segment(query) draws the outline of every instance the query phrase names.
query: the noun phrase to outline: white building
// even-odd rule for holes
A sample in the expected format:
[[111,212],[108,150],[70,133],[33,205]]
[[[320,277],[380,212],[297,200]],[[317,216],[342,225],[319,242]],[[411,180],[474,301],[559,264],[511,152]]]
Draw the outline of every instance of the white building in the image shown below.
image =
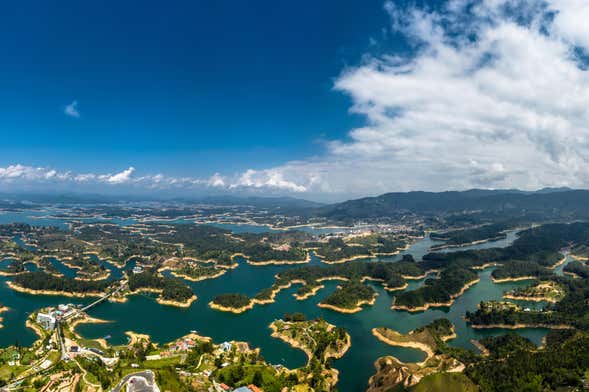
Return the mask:
[[37,315],[36,322],[42,326],[45,329],[49,330],[53,330],[56,326],[56,319],[53,315],[39,312]]

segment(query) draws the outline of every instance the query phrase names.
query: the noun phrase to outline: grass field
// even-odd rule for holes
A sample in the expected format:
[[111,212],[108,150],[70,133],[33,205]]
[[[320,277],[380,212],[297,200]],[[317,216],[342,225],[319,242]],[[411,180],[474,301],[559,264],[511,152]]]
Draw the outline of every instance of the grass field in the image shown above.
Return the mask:
[[424,377],[418,384],[410,388],[408,392],[476,392],[480,390],[470,379],[461,373],[438,373]]

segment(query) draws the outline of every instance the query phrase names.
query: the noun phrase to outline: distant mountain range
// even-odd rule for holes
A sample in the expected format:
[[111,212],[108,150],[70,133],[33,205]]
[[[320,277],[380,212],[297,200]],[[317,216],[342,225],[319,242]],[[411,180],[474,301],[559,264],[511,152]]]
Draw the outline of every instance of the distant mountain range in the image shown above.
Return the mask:
[[90,194],[0,194],[0,207],[25,207],[31,204],[103,204],[156,202],[186,204],[198,203],[219,206],[250,206],[262,209],[269,209],[289,215],[326,218],[331,221],[349,222],[366,219],[395,218],[407,213],[422,215],[457,214],[461,213],[502,214],[507,218],[515,216],[539,216],[545,218],[589,219],[589,191],[564,188],[545,188],[534,192],[514,189],[498,190],[475,189],[464,191],[426,192],[419,191],[387,193],[379,196],[362,198],[331,204],[324,204],[312,201],[289,197],[267,197],[224,195],[189,198],[164,199],[146,196],[121,196]]
[[589,217],[589,190],[574,190],[566,188],[546,188],[541,190],[533,192],[514,190],[484,190],[476,189],[465,191],[389,193],[374,197],[368,197],[320,207],[312,211],[316,215],[335,220],[343,221],[384,217],[393,217],[403,213],[430,214],[469,212],[478,211],[484,213],[503,213],[507,215],[518,214],[548,214],[584,217]]

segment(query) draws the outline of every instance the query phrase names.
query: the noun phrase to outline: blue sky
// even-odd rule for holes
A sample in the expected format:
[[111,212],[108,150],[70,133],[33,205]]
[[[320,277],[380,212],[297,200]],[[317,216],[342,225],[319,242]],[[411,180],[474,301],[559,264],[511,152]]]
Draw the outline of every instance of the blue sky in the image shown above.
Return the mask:
[[[143,171],[196,176],[238,171],[245,167],[261,168],[316,154],[321,148],[321,140],[341,137],[360,120],[349,114],[350,99],[333,90],[333,81],[348,64],[355,65],[369,48],[370,36],[378,37],[388,20],[381,1],[306,1],[301,2],[273,1],[240,2],[230,1],[183,1],[165,5],[160,1],[59,2],[21,1],[2,4],[0,15],[0,44],[3,54],[0,70],[2,80],[0,128],[5,134],[0,161],[80,171],[113,171],[132,165]],[[63,107],[76,99],[80,118],[63,116]]]
[[181,1],[170,4],[153,1],[55,2],[35,1],[4,2],[0,7],[0,131],[0,191],[22,190],[97,191],[114,193],[161,192],[165,195],[223,193],[285,194],[329,200],[395,191],[517,187],[531,190],[546,186],[588,187],[587,165],[589,157],[589,78],[587,69],[589,5],[583,0],[513,0],[329,1]]

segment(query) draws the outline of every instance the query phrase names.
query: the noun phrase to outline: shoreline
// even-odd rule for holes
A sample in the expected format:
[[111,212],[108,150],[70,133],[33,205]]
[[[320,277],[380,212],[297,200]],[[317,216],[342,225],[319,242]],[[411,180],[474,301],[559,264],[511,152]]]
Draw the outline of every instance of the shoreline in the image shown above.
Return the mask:
[[542,302],[549,302],[554,303],[558,302],[557,300],[552,298],[546,297],[537,297],[523,296],[519,296],[511,294],[504,294],[503,297],[505,299],[517,300],[521,301]]
[[392,252],[378,252],[367,254],[361,255],[357,255],[346,258],[334,260],[326,260],[324,256],[322,256],[316,252],[314,248],[316,257],[318,257],[322,263],[333,265],[336,264],[342,264],[347,262],[356,260],[361,259],[370,259],[382,257],[387,257],[399,255],[401,253],[408,250],[412,244],[408,243],[403,246]]
[[[426,344],[414,341],[409,341],[405,342],[397,341],[392,340],[381,334],[378,330],[378,328],[372,328],[371,332],[378,340],[382,342],[391,346],[411,348],[419,350],[426,354],[426,358],[422,361],[417,363],[419,366],[423,366],[428,360],[434,357],[434,352],[432,348]],[[395,331],[397,334],[401,335],[401,334]]]
[[157,303],[161,305],[171,306],[183,308],[189,308],[192,304],[194,302],[197,300],[197,297],[198,296],[194,295],[184,302],[178,302],[180,301],[162,299],[158,297],[156,300]]
[[91,292],[85,293],[76,293],[59,291],[45,290],[36,290],[25,288],[14,283],[10,281],[6,281],[6,285],[13,290],[19,292],[34,295],[60,296],[77,298],[98,297],[103,297],[104,293]]
[[491,279],[493,283],[500,283],[515,282],[529,280],[536,280],[540,278],[533,276],[512,277],[508,278],[503,278],[497,279],[492,276],[491,275]]
[[42,341],[45,337],[45,332],[35,323],[30,320],[30,318],[27,318],[25,325],[26,327],[31,329],[34,331],[38,338],[31,346],[35,346],[36,343]]
[[300,260],[275,260],[259,261],[255,261],[245,256],[241,256],[246,259],[247,264],[254,266],[258,266],[279,265],[288,265],[305,264],[310,262],[312,258],[311,257],[310,252],[307,251],[306,259]]
[[401,277],[406,280],[420,280],[424,279],[429,275],[435,273],[439,273],[440,271],[440,269],[432,269],[426,271],[421,275],[414,276],[410,275],[403,275],[402,273]]
[[471,328],[476,329],[510,329],[514,330],[516,329],[533,328],[552,329],[559,330],[574,329],[574,327],[568,325],[562,324],[553,324],[555,325],[538,323],[536,324],[532,323],[532,324],[519,323],[517,324],[488,324],[484,325],[480,324],[469,324]]
[[558,260],[555,264],[548,267],[550,269],[555,269],[566,262],[567,257],[566,253],[562,258]]
[[302,301],[312,297],[316,295],[318,291],[324,288],[326,286],[322,285],[317,285],[319,286],[314,286],[310,291],[302,295],[295,293],[293,295],[298,301]]
[[[112,321],[105,320],[91,317],[86,314],[81,317],[74,318],[68,325],[72,334],[74,335],[76,339],[87,339],[83,337],[75,330],[78,325],[83,324],[96,324],[111,323]],[[89,339],[97,342],[101,346],[105,349],[107,349],[109,345],[105,338],[98,338],[96,339]]]
[[313,352],[307,347],[301,344],[294,339],[286,336],[279,332],[274,322],[273,322],[268,326],[272,331],[271,337],[279,339],[290,345],[290,346],[294,348],[299,349],[305,353],[307,357],[307,364],[310,362],[313,356]]
[[490,263],[486,263],[479,266],[475,266],[471,267],[470,268],[474,270],[479,270],[481,271],[491,267],[498,267],[503,265],[501,263],[493,262],[488,262]]
[[125,331],[124,334],[128,336],[129,340],[127,344],[128,346],[132,346],[136,344],[136,343],[140,343],[143,339],[143,341],[151,342],[151,338],[150,335],[137,333],[132,331]]
[[3,321],[3,317],[1,317],[1,314],[10,310],[8,307],[4,306],[0,306],[0,329],[4,328],[2,323]]
[[[313,357],[313,351],[308,347],[302,344],[296,340],[288,336],[283,335],[276,326],[275,322],[271,322],[269,327],[272,331],[271,337],[273,337],[281,340],[288,344],[292,347],[300,350],[304,352],[307,356],[307,365]],[[326,360],[330,358],[338,359],[342,358],[351,347],[352,345],[351,340],[351,336],[346,331],[346,342],[343,347],[337,351],[331,352],[326,349],[323,360]],[[328,323],[328,331],[330,331],[335,327]],[[286,324],[293,323],[291,322],[282,321]]]
[[376,292],[371,300],[363,300],[357,301],[354,308],[349,309],[347,308],[341,308],[333,305],[320,303],[317,304],[318,307],[332,310],[340,313],[351,314],[359,312],[363,310],[362,305],[368,305],[372,306],[375,302],[378,295]]
[[168,270],[169,270],[171,274],[175,277],[187,280],[193,282],[197,282],[206,280],[211,279],[215,279],[222,276],[223,275],[227,272],[227,269],[220,269],[216,274],[210,275],[206,275],[198,277],[191,277],[191,276],[174,271],[173,269],[169,267],[165,267],[165,268],[158,270],[158,272],[162,272]]
[[230,312],[235,314],[239,314],[244,312],[253,308],[255,304],[253,299],[252,301],[250,298],[250,303],[247,305],[243,306],[239,308],[235,308],[227,307],[220,305],[217,304],[212,301],[211,300],[208,304],[210,308],[216,310],[226,312]]
[[417,307],[411,307],[404,305],[395,305],[394,302],[390,309],[397,310],[402,310],[410,312],[419,312],[428,310],[431,307],[450,307],[454,302],[457,298],[464,294],[465,291],[474,285],[480,282],[480,278],[478,278],[465,284],[459,292],[455,294],[450,296],[451,297],[449,301],[445,303],[425,303],[424,305]]
[[[473,241],[468,243],[456,244],[447,244],[430,247],[429,250],[433,252],[440,250],[446,249],[461,248],[487,243],[489,242],[502,240],[507,238],[508,235],[504,234],[493,237],[485,239]],[[441,240],[431,239],[437,241],[445,241]]]

